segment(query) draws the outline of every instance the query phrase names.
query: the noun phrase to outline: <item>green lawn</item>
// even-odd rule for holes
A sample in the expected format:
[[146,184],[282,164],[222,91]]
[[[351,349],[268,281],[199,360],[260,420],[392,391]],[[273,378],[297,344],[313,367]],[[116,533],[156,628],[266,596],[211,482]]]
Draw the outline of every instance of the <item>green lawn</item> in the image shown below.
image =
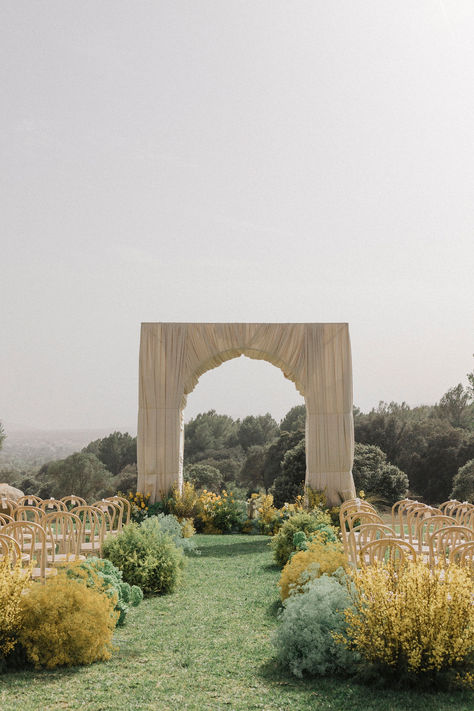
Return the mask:
[[116,633],[117,651],[109,662],[85,667],[47,672],[24,672],[0,676],[0,710],[5,711],[47,711],[53,709],[86,709],[91,711],[188,710],[205,711],[262,709],[268,711],[342,710],[347,711],[440,710],[473,711],[474,696],[466,692],[446,694],[417,694],[413,692],[378,691],[364,686],[330,678],[300,681],[278,669],[272,657],[271,634],[277,623],[278,595],[276,585],[280,573],[272,563],[267,537],[241,536],[195,536],[202,555],[190,557],[184,586],[174,595],[147,600],[129,613],[126,626]]

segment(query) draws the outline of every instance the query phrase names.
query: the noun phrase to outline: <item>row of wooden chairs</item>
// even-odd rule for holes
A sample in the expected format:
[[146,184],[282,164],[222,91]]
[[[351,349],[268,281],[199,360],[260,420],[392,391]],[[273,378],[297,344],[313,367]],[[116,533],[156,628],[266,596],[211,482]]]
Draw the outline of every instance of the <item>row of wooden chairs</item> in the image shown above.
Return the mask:
[[[392,526],[386,524],[370,503],[359,499],[353,499],[342,504],[340,512],[341,536],[345,551],[351,564],[356,565],[370,563],[373,556],[379,556],[382,548],[386,546],[385,557],[395,554],[399,557],[403,553],[420,557],[432,566],[440,562],[448,562],[460,546],[463,547],[455,554],[455,559],[461,562],[472,562],[474,545],[474,527],[469,506],[462,505],[462,511],[458,509],[456,518],[443,514],[443,510],[456,510],[454,507],[435,508],[407,499],[397,502],[392,508]],[[463,525],[466,520],[469,525]]]
[[[0,513],[0,535],[2,539],[0,557],[7,555],[12,563],[20,557],[21,563],[29,569],[32,565],[32,577],[44,579],[57,573],[57,566],[65,562],[84,559],[88,555],[101,555],[103,542],[106,535],[116,535],[129,520],[130,514],[129,501],[120,497],[112,497],[100,501],[91,506],[80,504],[68,511],[57,505],[57,500],[46,500],[52,505],[48,514],[48,507],[16,505],[9,506],[10,513]],[[69,497],[76,503],[78,497]],[[12,545],[11,538],[17,543]]]

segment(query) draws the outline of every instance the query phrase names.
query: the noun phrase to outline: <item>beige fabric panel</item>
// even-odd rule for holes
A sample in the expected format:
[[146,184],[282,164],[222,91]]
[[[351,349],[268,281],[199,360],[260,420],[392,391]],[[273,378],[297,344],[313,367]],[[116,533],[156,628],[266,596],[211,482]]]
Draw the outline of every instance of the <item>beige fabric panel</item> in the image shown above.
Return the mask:
[[182,413],[186,403],[186,395],[193,390],[202,374],[230,359],[242,355],[257,359],[263,359],[277,366],[305,398],[307,410],[307,434],[306,439],[307,463],[306,482],[314,488],[325,489],[330,502],[335,503],[354,494],[351,470],[354,450],[352,407],[352,369],[348,324],[164,323],[143,323],[141,330],[139,387],[138,448],[138,489],[157,499],[175,483],[182,481],[182,450],[183,446]]

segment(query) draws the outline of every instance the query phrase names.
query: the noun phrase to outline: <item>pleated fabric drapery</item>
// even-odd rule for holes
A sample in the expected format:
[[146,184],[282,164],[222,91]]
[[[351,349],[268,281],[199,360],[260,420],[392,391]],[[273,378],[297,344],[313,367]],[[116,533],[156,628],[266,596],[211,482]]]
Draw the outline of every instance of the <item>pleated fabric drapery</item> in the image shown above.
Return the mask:
[[355,494],[351,471],[354,451],[354,438],[352,408],[352,368],[348,323],[329,324],[183,323],[142,323],[141,330],[139,377],[138,453],[138,490],[150,494],[153,501],[160,498],[174,483],[182,481],[184,432],[183,415],[187,395],[193,390],[202,374],[228,360],[242,355],[267,361],[280,368],[285,376],[292,381],[305,399],[307,411],[306,436],[306,484],[316,489],[324,489],[329,503],[334,504]]

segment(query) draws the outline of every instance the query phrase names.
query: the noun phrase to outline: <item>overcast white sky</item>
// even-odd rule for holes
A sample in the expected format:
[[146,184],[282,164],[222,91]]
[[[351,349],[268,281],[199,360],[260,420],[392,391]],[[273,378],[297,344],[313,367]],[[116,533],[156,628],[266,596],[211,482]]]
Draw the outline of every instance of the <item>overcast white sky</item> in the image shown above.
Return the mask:
[[[0,421],[47,428],[133,427],[137,413],[139,327],[141,321],[348,321],[352,339],[355,403],[367,410],[383,399],[431,404],[474,367],[474,5],[473,0],[393,0],[297,1],[259,0],[51,1],[3,0],[0,6],[0,148],[1,152],[0,301]],[[273,365],[241,358],[204,375],[188,402],[186,418],[211,407],[237,417],[269,411],[278,419],[302,398]]]

